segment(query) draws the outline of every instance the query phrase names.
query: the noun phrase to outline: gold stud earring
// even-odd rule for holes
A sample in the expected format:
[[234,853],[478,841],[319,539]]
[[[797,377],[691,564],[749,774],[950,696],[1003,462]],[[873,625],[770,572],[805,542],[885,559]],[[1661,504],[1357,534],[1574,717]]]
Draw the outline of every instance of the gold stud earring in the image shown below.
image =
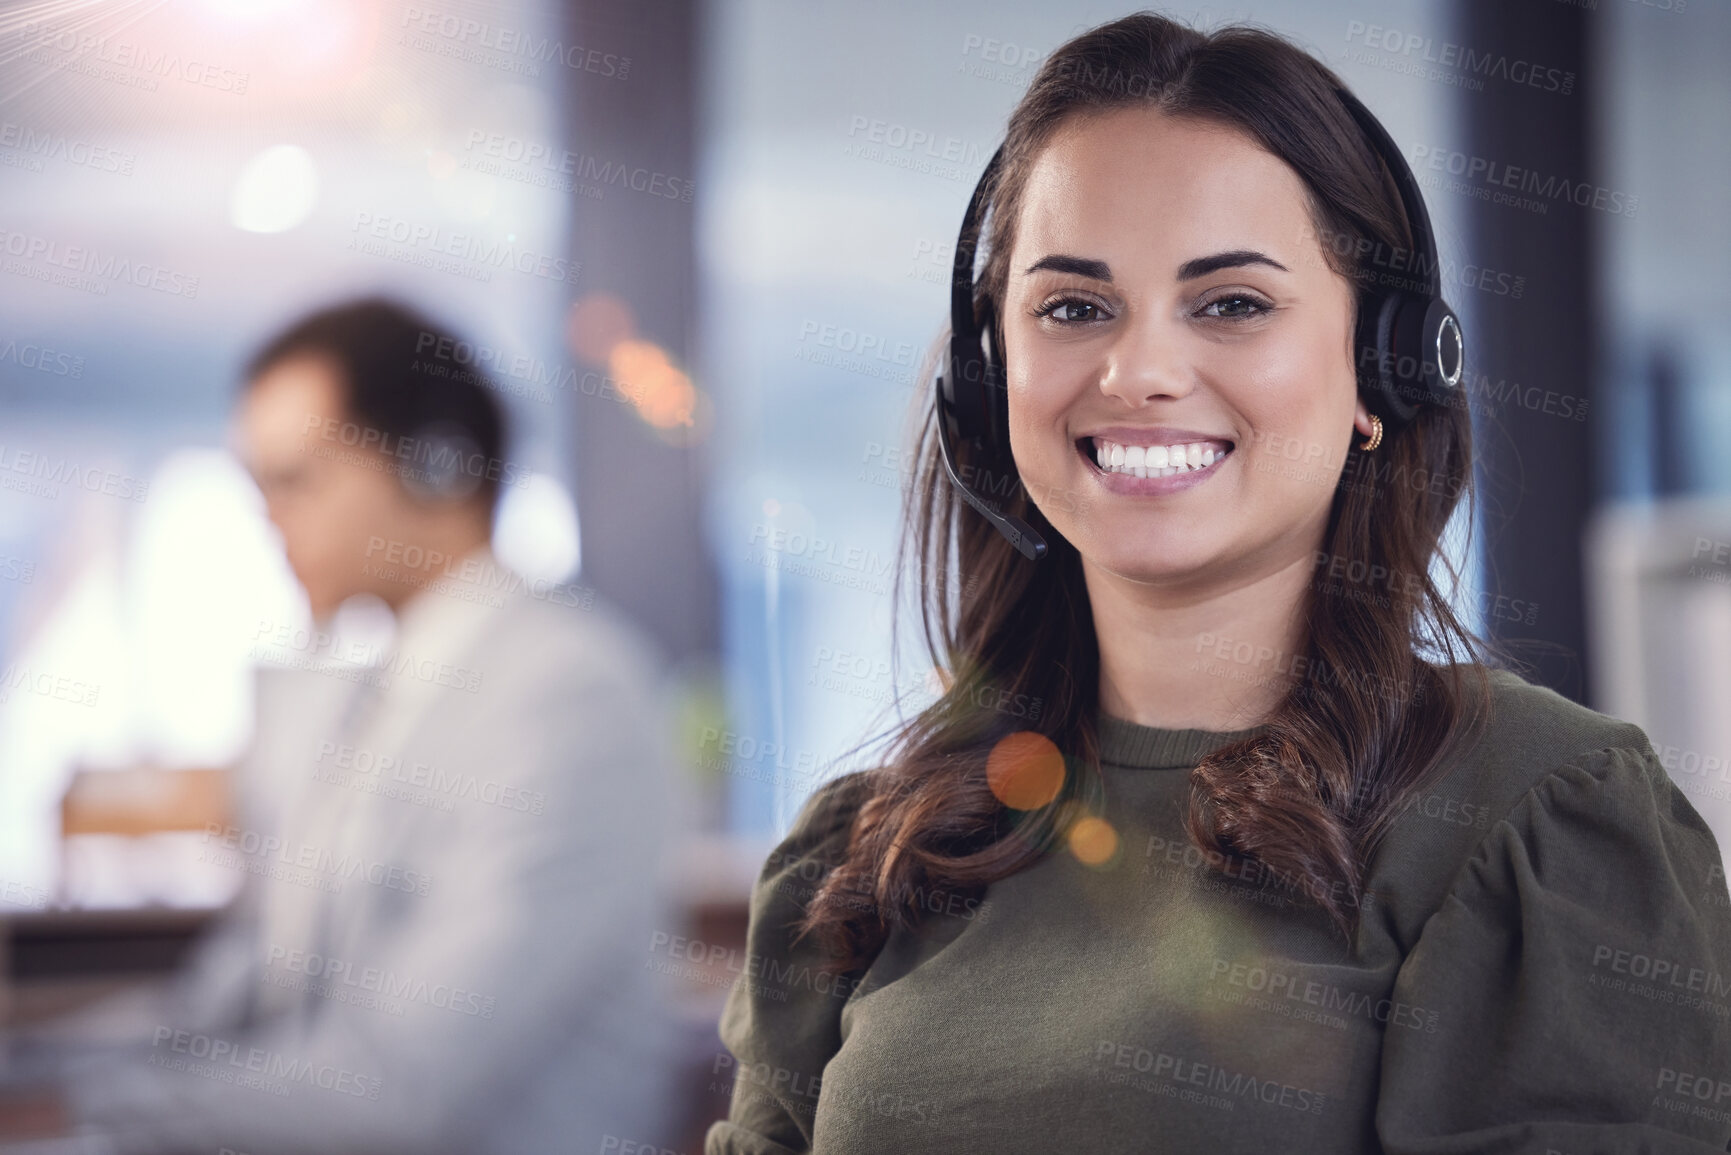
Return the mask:
[[1373,425],[1373,430],[1368,439],[1360,444],[1359,448],[1364,451],[1374,451],[1380,443],[1383,433],[1383,424],[1379,416],[1372,415],[1370,419]]

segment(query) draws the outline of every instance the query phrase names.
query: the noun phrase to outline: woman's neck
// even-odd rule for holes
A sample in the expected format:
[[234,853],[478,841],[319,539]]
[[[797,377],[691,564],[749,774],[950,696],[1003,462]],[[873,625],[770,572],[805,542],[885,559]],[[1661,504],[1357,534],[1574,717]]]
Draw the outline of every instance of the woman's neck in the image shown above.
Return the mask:
[[1303,605],[1313,571],[1313,554],[1304,554],[1285,564],[1227,586],[1187,591],[1135,582],[1083,563],[1100,653],[1100,707],[1106,714],[1155,728],[1230,731],[1261,724],[1287,692],[1294,676],[1302,676]]

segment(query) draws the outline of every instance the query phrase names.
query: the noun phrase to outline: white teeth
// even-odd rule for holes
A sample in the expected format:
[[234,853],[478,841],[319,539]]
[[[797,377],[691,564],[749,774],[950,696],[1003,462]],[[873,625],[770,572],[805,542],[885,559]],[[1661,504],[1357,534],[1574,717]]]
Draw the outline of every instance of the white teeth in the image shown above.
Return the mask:
[[1200,442],[1175,445],[1129,446],[1096,438],[1094,445],[1095,460],[1102,470],[1127,474],[1135,477],[1156,478],[1207,468],[1227,455],[1231,448],[1217,449],[1216,443]]

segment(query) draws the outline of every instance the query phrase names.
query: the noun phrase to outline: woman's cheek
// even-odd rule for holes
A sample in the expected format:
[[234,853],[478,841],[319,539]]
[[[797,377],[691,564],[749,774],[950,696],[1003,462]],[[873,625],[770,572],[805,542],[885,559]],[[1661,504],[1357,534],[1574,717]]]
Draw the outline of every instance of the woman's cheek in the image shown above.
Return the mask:
[[[1037,374],[1027,368],[1019,371],[1012,367],[1008,384],[1009,423],[1012,453],[1024,478],[1029,481],[1048,479],[1052,465],[1050,443],[1056,434],[1052,432],[1059,417],[1050,397],[1031,385]],[[1055,426],[1061,432],[1061,423]]]

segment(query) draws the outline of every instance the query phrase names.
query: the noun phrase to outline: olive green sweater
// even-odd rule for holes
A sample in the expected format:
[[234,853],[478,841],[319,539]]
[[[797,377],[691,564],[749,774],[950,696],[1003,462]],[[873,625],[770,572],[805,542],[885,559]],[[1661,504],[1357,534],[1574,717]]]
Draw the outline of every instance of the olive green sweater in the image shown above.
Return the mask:
[[1483,735],[1405,809],[1369,863],[1363,917],[1351,947],[1269,872],[1213,870],[1181,833],[1188,770],[1207,752],[1244,734],[1152,729],[1105,716],[1100,721],[1106,819],[1120,836],[1115,854],[1091,866],[1063,847],[972,900],[927,903],[941,910],[915,931],[896,930],[867,971],[836,983],[823,977],[813,937],[793,943],[789,926],[840,853],[862,793],[857,773],[816,791],[759,878],[750,912],[751,967],[730,993],[719,1029],[733,1058],[731,1115],[708,1131],[705,1155],[1123,1152],[1462,1155],[1469,1153],[1723,1153],[1731,1136],[1731,903],[1713,834],[1657,762],[1643,732],[1501,672],[1492,674],[1494,714]]

